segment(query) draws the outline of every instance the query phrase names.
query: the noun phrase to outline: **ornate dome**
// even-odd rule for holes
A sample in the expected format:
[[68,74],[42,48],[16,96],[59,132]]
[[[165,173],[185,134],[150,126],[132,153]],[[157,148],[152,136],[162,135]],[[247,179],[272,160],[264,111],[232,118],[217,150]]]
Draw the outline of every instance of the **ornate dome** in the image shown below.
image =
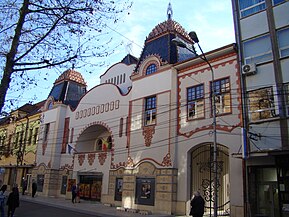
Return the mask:
[[65,80],[73,81],[76,82],[80,84],[86,85],[86,83],[83,78],[81,74],[73,69],[69,69],[65,71],[58,77],[54,83],[55,84],[59,83]]
[[155,27],[149,34],[146,40],[147,41],[151,40],[152,39],[157,37],[166,33],[177,33],[181,35],[185,38],[190,41],[192,41],[189,36],[188,34],[182,26],[177,22],[171,19],[169,19],[161,23],[156,26]]

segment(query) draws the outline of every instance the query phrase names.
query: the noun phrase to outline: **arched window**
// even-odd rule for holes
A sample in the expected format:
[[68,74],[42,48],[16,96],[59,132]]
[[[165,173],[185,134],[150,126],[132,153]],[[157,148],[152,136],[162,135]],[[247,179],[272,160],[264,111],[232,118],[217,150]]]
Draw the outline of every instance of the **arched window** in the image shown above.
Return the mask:
[[99,138],[96,143],[96,150],[101,151],[102,150],[102,146],[103,142],[101,138]]
[[112,147],[112,138],[110,135],[107,139],[107,143],[108,145],[107,149],[110,150]]
[[156,64],[150,64],[146,69],[146,75],[148,75],[156,72],[157,71],[157,67]]

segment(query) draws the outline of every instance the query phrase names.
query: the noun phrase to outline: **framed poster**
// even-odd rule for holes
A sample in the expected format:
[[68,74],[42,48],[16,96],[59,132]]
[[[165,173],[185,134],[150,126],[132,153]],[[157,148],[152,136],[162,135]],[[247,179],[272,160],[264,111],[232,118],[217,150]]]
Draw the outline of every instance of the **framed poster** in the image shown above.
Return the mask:
[[136,189],[135,202],[136,204],[149,205],[154,205],[155,193],[155,179],[153,178],[137,178],[136,181]]
[[68,183],[67,190],[69,192],[71,192],[72,188],[73,185],[76,184],[76,179],[68,179]]
[[122,197],[123,185],[123,178],[116,178],[115,189],[115,200],[118,201],[122,201]]

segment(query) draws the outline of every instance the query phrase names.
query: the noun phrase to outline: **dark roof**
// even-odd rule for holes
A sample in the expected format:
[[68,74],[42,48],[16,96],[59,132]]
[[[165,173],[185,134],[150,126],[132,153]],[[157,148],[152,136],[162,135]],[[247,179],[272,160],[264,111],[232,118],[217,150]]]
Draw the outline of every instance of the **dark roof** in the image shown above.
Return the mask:
[[123,63],[127,65],[136,64],[138,61],[138,59],[130,54],[126,55],[121,61],[121,63]]
[[162,64],[172,64],[194,57],[194,54],[193,54],[184,48],[180,48],[175,45],[171,40],[177,37],[188,43],[193,44],[193,42],[190,38],[188,34],[181,25],[172,19],[168,18],[169,19],[157,25],[149,34],[145,41],[145,45],[142,52],[136,67],[135,72],[137,75],[139,68],[140,64],[149,56],[154,55],[158,56],[160,59]]
[[57,78],[54,84],[56,84],[66,80],[73,81],[86,86],[86,83],[83,78],[81,74],[81,73],[78,72],[73,69],[69,69],[65,71]]

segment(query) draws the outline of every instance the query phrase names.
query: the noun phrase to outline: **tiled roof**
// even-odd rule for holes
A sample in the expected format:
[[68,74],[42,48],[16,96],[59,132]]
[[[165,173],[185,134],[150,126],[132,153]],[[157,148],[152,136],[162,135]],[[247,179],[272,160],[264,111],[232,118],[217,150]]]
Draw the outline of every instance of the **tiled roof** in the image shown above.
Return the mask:
[[86,85],[86,83],[83,78],[81,74],[73,69],[69,69],[65,71],[57,78],[54,84],[60,83],[61,81],[68,80],[76,82],[80,84]]
[[177,33],[181,35],[190,41],[192,41],[191,40],[188,34],[182,26],[177,22],[171,19],[169,19],[159,24],[151,31],[146,39],[146,41],[148,41],[161,35],[169,32],[172,33],[176,32]]

